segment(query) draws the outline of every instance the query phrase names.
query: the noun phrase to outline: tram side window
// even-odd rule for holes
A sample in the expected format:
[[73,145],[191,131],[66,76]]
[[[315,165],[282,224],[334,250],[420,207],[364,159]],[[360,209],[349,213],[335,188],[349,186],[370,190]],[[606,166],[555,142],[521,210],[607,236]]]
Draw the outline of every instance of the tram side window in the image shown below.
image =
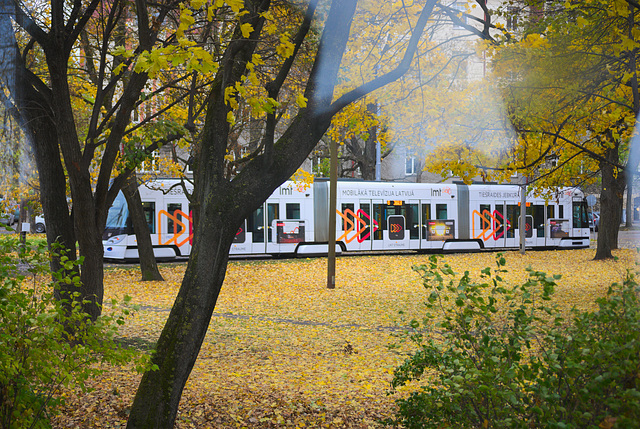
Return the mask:
[[387,230],[386,219],[386,204],[373,204],[373,218],[378,224],[378,229],[374,233],[374,240],[383,240],[383,230]]
[[444,220],[448,219],[447,210],[447,204],[436,204],[436,219],[439,220]]
[[587,205],[585,201],[572,202],[573,224],[573,228],[589,228],[587,213]]
[[286,206],[286,219],[300,219],[300,203],[287,203]]
[[145,219],[149,227],[150,234],[156,234],[156,227],[155,218],[156,220],[155,211],[155,202],[144,202],[142,203]]
[[544,205],[535,205],[527,207],[527,214],[533,217],[534,228],[536,229],[537,233],[537,237],[544,237],[545,230],[544,225]]
[[178,225],[174,220],[174,218],[179,221],[183,220],[181,214],[175,214],[176,210],[180,210],[181,212],[182,206],[180,203],[171,203],[167,205],[167,212],[171,215],[167,217],[167,234],[175,234],[179,232]]
[[279,204],[277,203],[268,203],[267,206],[268,210],[267,215],[268,213],[268,242],[272,242],[272,225],[273,221],[280,218],[279,211]]
[[423,239],[427,239],[427,221],[431,219],[431,211],[430,209],[431,205],[427,203],[428,204],[422,204],[422,233]]
[[564,219],[564,207],[563,205],[559,205],[558,208],[558,217],[562,219]]
[[362,215],[359,216],[360,219],[368,223],[366,227],[360,235],[361,239],[364,240],[368,240],[370,239],[369,230],[369,226],[367,226],[371,223],[369,219],[370,217],[370,205],[365,203],[360,203],[360,210],[366,214],[366,216]]
[[507,230],[507,238],[515,238],[515,229],[519,228],[518,224],[518,220],[520,213],[520,208],[518,205],[508,204],[507,207],[507,218],[509,226]]
[[406,217],[406,221],[410,234],[410,239],[419,239],[419,226],[418,205],[416,204],[407,204]]
[[[355,222],[355,218],[353,214],[355,205],[352,203],[344,203],[341,205],[342,219],[342,230],[345,231],[352,229],[354,229]],[[349,209],[349,213],[345,212]],[[357,225],[355,228],[357,229]]]
[[247,220],[247,231],[252,233],[252,243],[264,243],[264,208],[261,206],[255,211],[251,214]]
[[505,222],[504,213],[504,204],[496,204],[493,216],[494,216],[493,222],[494,236],[497,240],[504,237],[504,226]]
[[555,218],[555,206],[553,205],[547,205],[547,219],[550,219]]
[[480,214],[482,221],[481,229],[485,229],[491,225],[490,206],[489,204],[480,204],[479,208],[480,210]]

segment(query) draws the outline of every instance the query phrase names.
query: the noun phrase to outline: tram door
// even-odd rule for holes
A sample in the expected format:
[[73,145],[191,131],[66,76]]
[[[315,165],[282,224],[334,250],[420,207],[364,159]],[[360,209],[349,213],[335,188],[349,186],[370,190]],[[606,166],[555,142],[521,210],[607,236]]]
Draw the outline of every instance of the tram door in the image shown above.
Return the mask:
[[502,204],[497,205],[489,201],[486,202],[476,202],[472,210],[472,230],[473,238],[482,240],[486,248],[504,247],[504,234],[503,215],[504,209]]
[[280,218],[280,205],[279,201],[274,201],[270,199],[268,203],[264,204],[251,214],[246,223],[247,225],[246,229],[247,233],[245,240],[251,243],[247,253],[259,254],[262,253],[280,253],[280,247],[277,238],[277,225],[276,220]]
[[519,245],[519,237],[516,232],[519,212],[519,208],[517,202],[513,201],[502,201],[496,203],[492,208],[490,219],[491,219],[492,233],[496,247],[513,248]]
[[420,204],[420,200],[409,200],[406,205],[406,229],[409,236],[409,245],[411,249],[421,249],[421,229]]
[[383,233],[384,245],[384,249],[409,249],[409,229],[407,223],[407,207],[404,203],[404,201],[387,201],[385,217],[386,217],[386,229]]
[[432,203],[423,199],[420,203],[420,243],[422,249],[442,249],[446,241],[455,239],[455,219],[450,218],[452,211],[449,203],[443,201],[441,202],[436,201]]
[[547,228],[546,235],[546,246],[558,246],[563,238],[572,237],[570,226],[570,219],[566,218],[564,211],[564,206],[553,203],[549,203],[546,207],[546,224]]
[[505,201],[503,206],[504,210],[502,211],[505,231],[504,234],[504,247],[516,248],[519,247],[518,221],[519,211],[519,207],[517,201]]
[[475,202],[472,211],[472,234],[474,239],[479,239],[483,241],[485,247],[494,248],[517,247],[518,243],[516,228],[519,214],[519,207],[515,201],[498,201],[494,202],[490,201],[486,202]]
[[373,215],[372,220],[374,226],[378,228],[373,233],[372,250],[398,250],[410,248],[410,231],[407,230],[407,205],[402,201],[388,201],[372,200]]
[[[545,246],[545,220],[544,205],[527,203],[526,208],[526,214],[524,223],[525,227],[524,236],[525,234],[525,246],[528,247]],[[519,230],[521,212],[520,209],[520,204],[518,204],[515,234],[516,242],[519,247],[520,240],[520,228]]]
[[293,253],[298,243],[305,241],[305,222],[301,217],[301,202],[295,201],[270,198],[265,206],[266,246],[267,253]]
[[362,200],[358,201],[340,201],[337,209],[336,228],[336,240],[343,243],[349,251],[367,250],[371,250],[372,246],[371,225],[371,200]]
[[360,227],[358,236],[356,240],[359,244],[361,250],[371,250],[372,248],[374,230],[378,229],[377,223],[374,223],[372,219],[372,205],[371,200],[361,200],[359,203],[359,208],[357,212],[357,222],[359,223]]
[[178,247],[181,255],[188,255],[190,251],[191,239],[191,219],[189,215],[189,210],[187,202],[182,198],[174,196],[168,196],[164,198],[164,208],[159,204],[157,229],[158,245],[173,246]]
[[541,247],[546,245],[546,225],[545,204],[532,204],[527,205],[527,225],[531,225],[532,229],[531,231],[527,233],[527,244],[536,247]]

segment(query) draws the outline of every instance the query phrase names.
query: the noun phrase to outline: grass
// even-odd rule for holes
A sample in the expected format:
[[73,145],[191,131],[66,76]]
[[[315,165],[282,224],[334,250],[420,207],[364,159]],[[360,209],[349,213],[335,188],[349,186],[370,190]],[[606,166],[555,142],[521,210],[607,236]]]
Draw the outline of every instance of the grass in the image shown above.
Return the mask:
[[[203,346],[183,395],[176,428],[233,427],[375,427],[377,421],[393,411],[393,398],[386,395],[393,370],[403,359],[402,351],[391,351],[386,347],[395,341],[394,330],[406,325],[410,319],[423,317],[425,294],[418,275],[410,268],[427,260],[425,255],[341,257],[337,262],[337,289],[326,290],[326,259],[232,261]],[[509,282],[524,281],[526,267],[561,275],[555,301],[568,311],[571,307],[592,308],[595,298],[603,295],[610,283],[621,280],[635,264],[635,254],[630,250],[618,250],[615,261],[592,261],[594,249],[583,250],[506,253]],[[134,302],[145,307],[122,329],[123,342],[145,347],[157,340],[178,290],[185,265],[162,265],[161,270],[166,282],[138,282],[139,272],[128,268],[112,268],[105,273],[105,298],[131,295]],[[125,368],[115,368],[107,376],[94,382],[95,391],[87,394],[73,394],[67,398],[68,407],[55,427],[123,426],[140,377]],[[449,254],[445,259],[458,273],[467,270],[473,273],[494,264],[495,253]],[[89,412],[85,405],[100,403]]]

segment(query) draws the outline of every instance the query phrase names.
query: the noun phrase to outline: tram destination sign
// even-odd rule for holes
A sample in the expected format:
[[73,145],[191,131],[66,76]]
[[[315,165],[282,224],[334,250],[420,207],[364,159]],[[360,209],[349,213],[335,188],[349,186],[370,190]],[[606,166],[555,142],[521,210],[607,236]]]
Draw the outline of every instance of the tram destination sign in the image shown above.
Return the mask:
[[448,186],[444,186],[441,188],[437,188],[427,187],[423,189],[383,189],[349,188],[340,189],[340,197],[379,198],[384,198],[390,200],[404,200],[408,198],[450,197],[452,197],[454,193],[454,188]]
[[507,199],[515,199],[520,197],[519,192],[494,191],[479,191],[479,197],[482,198]]
[[411,197],[415,196],[414,190],[386,189],[382,190],[376,189],[341,189],[341,196],[346,197]]

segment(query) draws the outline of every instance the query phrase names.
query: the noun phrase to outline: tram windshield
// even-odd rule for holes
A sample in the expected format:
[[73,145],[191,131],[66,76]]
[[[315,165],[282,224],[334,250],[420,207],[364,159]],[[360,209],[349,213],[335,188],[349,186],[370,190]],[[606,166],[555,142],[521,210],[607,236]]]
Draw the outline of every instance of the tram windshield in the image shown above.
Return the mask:
[[573,201],[572,207],[573,221],[573,228],[589,228],[588,217],[587,202],[584,200],[580,201]]
[[129,234],[133,233],[130,220],[128,207],[124,196],[122,192],[119,192],[108,212],[106,223],[106,227],[103,235],[103,239],[107,239],[112,236],[124,234]]

